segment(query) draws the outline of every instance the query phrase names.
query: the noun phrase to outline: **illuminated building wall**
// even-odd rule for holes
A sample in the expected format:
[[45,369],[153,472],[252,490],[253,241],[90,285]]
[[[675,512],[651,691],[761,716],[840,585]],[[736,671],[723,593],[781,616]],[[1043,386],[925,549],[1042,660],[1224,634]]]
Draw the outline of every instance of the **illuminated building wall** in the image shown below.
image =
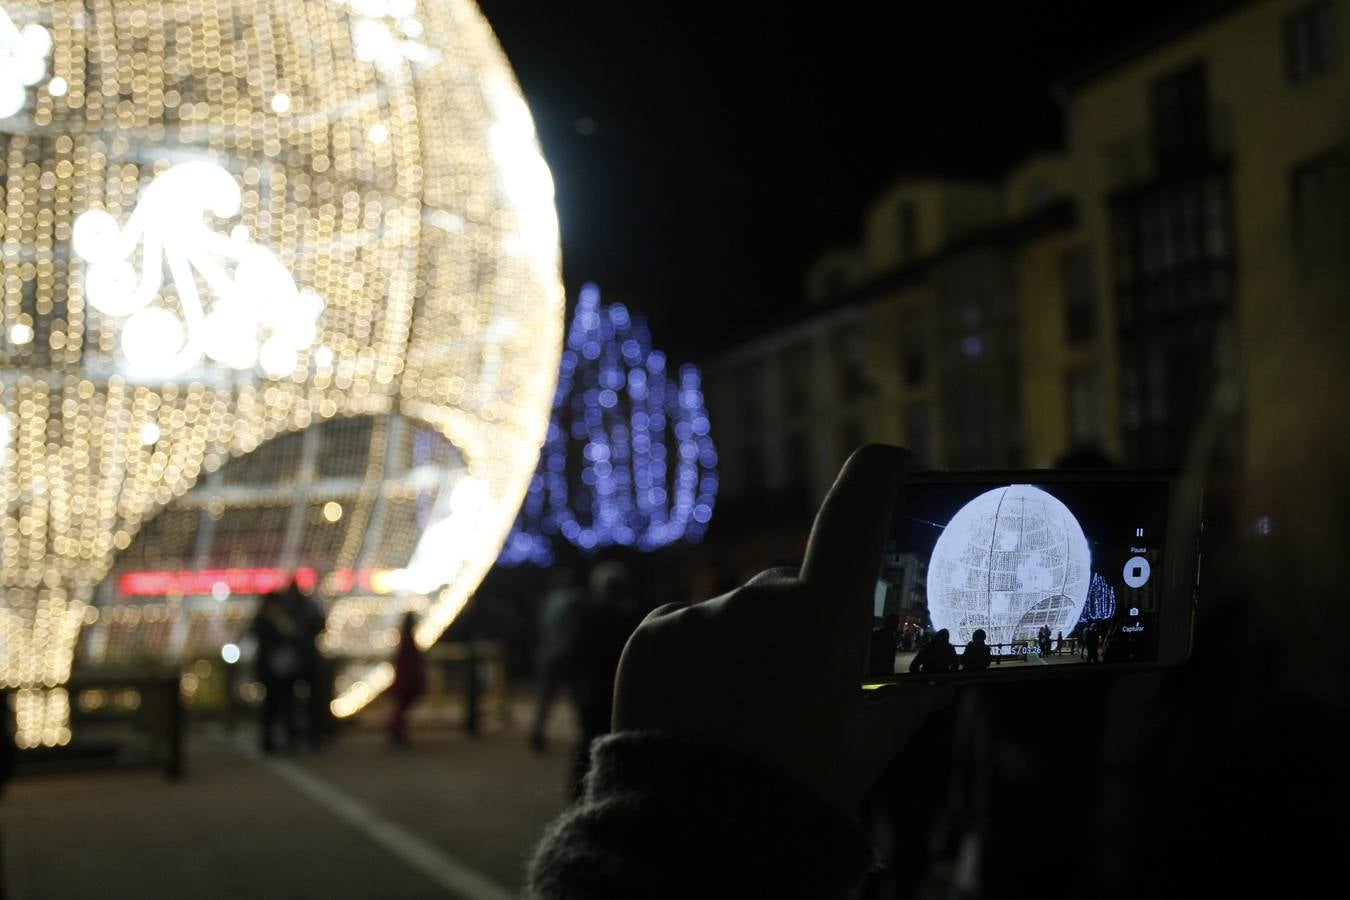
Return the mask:
[[[417,639],[426,646],[449,624],[500,548],[538,458],[557,375],[562,305],[552,184],[519,90],[486,22],[469,0],[298,0],[243,5],[220,0],[3,3],[0,44],[0,437],[5,438],[0,527],[0,680],[16,690],[20,742],[28,746],[68,740],[66,682],[78,631],[97,617],[89,604],[97,585],[148,522],[207,475],[275,440],[328,420],[370,416],[369,460],[384,458],[393,417],[427,427],[454,448],[458,463],[441,467],[442,482],[405,488],[435,494],[429,514],[395,515],[399,499],[372,488],[381,472],[365,470],[343,516],[389,516],[396,591],[430,598]],[[334,707],[350,714],[388,683],[388,671],[379,667],[355,680]]]
[[518,521],[499,559],[506,566],[526,562],[547,566],[553,559],[553,542],[562,538],[586,553],[615,544],[650,551],[682,539],[699,541],[710,522],[718,484],[717,461],[697,368],[687,365],[672,373],[664,352],[653,348],[646,323],[621,304],[602,305],[598,288],[591,283],[583,287],[568,336],[547,440]]
[[[1067,155],[1073,188],[1093,203],[1084,206],[1112,338],[1125,458],[1144,464],[1180,454],[1192,434],[1215,434],[1197,463],[1215,463],[1228,474],[1259,473],[1288,465],[1292,407],[1310,422],[1307,403],[1324,395],[1327,368],[1343,358],[1343,306],[1321,309],[1311,300],[1319,266],[1343,256],[1347,236],[1343,212],[1350,207],[1344,159],[1350,139],[1350,1],[1273,0],[1268,3],[1231,5],[1196,28],[1108,66],[1084,73],[1066,84],[1064,113],[1075,145]],[[1223,422],[1219,429],[1204,420],[1215,413]],[[1329,404],[1324,411],[1332,422],[1340,419]],[[1216,388],[1198,396],[1193,384]]]
[[[1189,17],[1186,26],[1144,35],[1056,86],[1065,118],[1065,148],[1027,159],[981,187],[943,179],[912,179],[887,190],[867,209],[862,242],[822,252],[805,277],[807,305],[799,317],[703,366],[723,456],[724,503],[757,493],[757,459],[765,459],[770,490],[793,481],[792,444],[807,441],[811,499],[823,497],[841,460],[846,435],[909,444],[926,466],[1049,466],[1070,451],[1090,446],[1127,465],[1211,465],[1224,476],[1287,469],[1315,470],[1289,454],[1293,409],[1323,401],[1322,422],[1341,421],[1325,379],[1343,354],[1342,273],[1350,196],[1345,160],[1350,131],[1350,0],[1215,4]],[[791,420],[775,398],[796,393],[791,372],[841,370],[845,361],[833,336],[846,327],[864,334],[865,376],[875,390],[844,401],[815,390],[816,427]],[[1005,386],[1016,385],[1017,395],[988,405],[1019,419],[981,437],[965,391],[983,404],[993,372],[962,372],[990,359],[991,335],[999,345]],[[968,285],[989,262],[974,250],[1001,244],[1009,276],[982,282],[999,290],[943,291],[939,272],[969,267]],[[741,427],[750,408],[761,411],[755,427]],[[990,324],[993,304],[1001,305],[1001,328]],[[1291,407],[1289,384],[1307,386]]]

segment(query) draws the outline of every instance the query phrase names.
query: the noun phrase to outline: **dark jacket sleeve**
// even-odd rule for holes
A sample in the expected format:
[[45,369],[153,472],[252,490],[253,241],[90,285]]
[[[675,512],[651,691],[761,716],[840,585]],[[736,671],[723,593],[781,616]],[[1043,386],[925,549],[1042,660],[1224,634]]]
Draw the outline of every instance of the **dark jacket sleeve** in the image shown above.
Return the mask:
[[531,861],[529,896],[541,900],[579,900],[659,898],[809,898],[823,900],[853,896],[874,856],[860,824],[811,792],[745,759],[718,748],[679,741],[649,733],[626,732],[599,739],[592,746],[593,763],[583,798],[550,826]]

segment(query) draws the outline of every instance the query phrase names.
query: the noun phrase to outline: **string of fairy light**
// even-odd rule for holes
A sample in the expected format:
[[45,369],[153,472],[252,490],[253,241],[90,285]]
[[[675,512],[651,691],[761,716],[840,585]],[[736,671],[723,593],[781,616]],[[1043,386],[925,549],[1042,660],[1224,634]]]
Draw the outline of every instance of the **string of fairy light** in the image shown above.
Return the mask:
[[1116,608],[1116,597],[1114,589],[1101,574],[1094,574],[1091,579],[1087,594],[1087,599],[1080,617],[1080,621],[1110,620],[1115,616]]
[[649,551],[682,539],[697,542],[710,522],[718,486],[717,459],[697,368],[686,364],[672,377],[664,352],[653,348],[647,324],[621,304],[603,305],[598,287],[591,283],[582,288],[568,335],[546,443],[520,515],[499,559],[503,565],[552,563],[555,540],[564,539],[586,553],[617,544]]
[[[490,28],[470,0],[288,0],[245,5],[221,0],[3,3],[10,39],[36,40],[43,71],[0,69],[0,95],[20,81],[20,103],[0,121],[0,394],[6,464],[0,474],[0,682],[15,689],[20,744],[59,744],[69,739],[66,681],[93,590],[145,522],[212,470],[278,436],[336,416],[404,414],[431,425],[460,450],[473,488],[456,514],[475,519],[452,567],[422,577],[441,580],[417,636],[426,645],[448,624],[495,556],[534,466],[555,384],[562,309],[551,187],[525,106]],[[334,706],[350,713],[388,681],[377,668]]]

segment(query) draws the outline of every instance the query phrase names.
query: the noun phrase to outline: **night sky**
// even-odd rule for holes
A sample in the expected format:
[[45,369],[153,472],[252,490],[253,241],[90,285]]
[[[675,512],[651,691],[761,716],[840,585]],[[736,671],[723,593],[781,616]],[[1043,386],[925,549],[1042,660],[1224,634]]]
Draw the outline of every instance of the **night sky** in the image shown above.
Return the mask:
[[701,360],[733,341],[766,329],[801,302],[803,271],[812,257],[830,245],[856,241],[864,207],[879,192],[903,174],[994,176],[1035,150],[1056,147],[1062,135],[1049,84],[1168,19],[1178,3],[1146,0],[1124,3],[941,4],[834,2],[791,9],[788,4],[692,4],[658,0],[593,0],[570,4],[480,0],[514,67],[533,111],[557,187],[569,304],[585,281],[597,281],[607,301],[622,301],[651,319],[655,342],[682,360]]

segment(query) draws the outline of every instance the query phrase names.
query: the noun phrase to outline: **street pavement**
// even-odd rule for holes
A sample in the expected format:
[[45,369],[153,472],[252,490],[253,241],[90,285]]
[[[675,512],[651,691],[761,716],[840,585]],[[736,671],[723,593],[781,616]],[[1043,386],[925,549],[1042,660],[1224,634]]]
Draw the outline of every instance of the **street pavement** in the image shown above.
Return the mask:
[[0,842],[7,900],[157,898],[392,898],[458,897],[489,900],[516,895],[523,882],[525,862],[542,829],[563,807],[572,733],[565,709],[557,710],[548,753],[536,756],[526,745],[527,703],[513,717],[520,725],[471,738],[450,727],[424,727],[409,750],[394,749],[372,728],[345,731],[325,753],[261,758],[253,749],[253,734],[198,727],[190,739],[187,777],[174,784],[156,770],[121,770],[28,776],[14,781],[0,804]]

